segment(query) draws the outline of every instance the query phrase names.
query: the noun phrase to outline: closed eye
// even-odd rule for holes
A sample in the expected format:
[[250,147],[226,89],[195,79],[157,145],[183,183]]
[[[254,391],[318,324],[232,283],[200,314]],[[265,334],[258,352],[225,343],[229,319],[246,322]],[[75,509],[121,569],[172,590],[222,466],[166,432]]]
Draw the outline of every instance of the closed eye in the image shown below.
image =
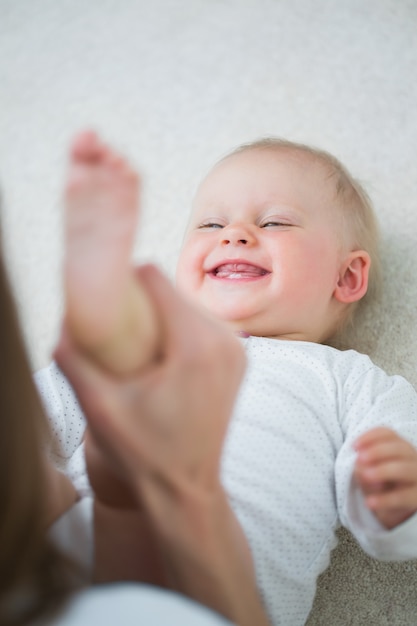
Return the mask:
[[201,230],[204,229],[222,229],[224,226],[221,224],[214,222],[204,222],[197,227],[197,228]]
[[268,221],[261,225],[262,228],[285,227],[290,227],[291,225],[290,223],[286,222],[272,221]]

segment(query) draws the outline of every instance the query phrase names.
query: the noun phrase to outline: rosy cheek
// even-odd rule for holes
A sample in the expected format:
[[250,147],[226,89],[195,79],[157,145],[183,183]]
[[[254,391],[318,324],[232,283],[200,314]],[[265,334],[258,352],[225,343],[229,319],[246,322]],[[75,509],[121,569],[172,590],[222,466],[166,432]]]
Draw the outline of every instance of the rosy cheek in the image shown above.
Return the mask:
[[303,263],[302,277],[304,284],[304,290],[309,284],[312,292],[316,291],[323,292],[330,284],[333,284],[333,275],[336,270],[337,262],[332,250],[327,241],[318,241],[305,247],[304,254],[305,263]]
[[184,253],[181,253],[178,262],[176,270],[176,285],[181,291],[185,291],[185,287],[187,282],[186,259]]
[[193,293],[201,280],[200,278],[202,266],[200,260],[191,249],[188,247],[180,253],[176,274],[176,285],[181,291],[187,295]]

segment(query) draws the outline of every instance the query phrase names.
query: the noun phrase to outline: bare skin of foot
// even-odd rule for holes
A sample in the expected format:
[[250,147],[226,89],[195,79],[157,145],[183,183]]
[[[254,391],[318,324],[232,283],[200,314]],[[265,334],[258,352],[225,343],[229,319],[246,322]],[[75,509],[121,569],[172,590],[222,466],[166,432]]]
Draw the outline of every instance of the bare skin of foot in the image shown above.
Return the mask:
[[139,191],[140,183],[138,177],[125,160],[101,142],[93,132],[85,132],[76,137],[71,150],[69,170],[65,196],[66,221],[65,232],[66,257],[64,267],[64,282],[66,301],[66,326],[79,347],[85,349],[96,361],[113,372],[123,374],[138,370],[156,356],[158,344],[157,335],[157,324],[148,298],[133,274],[131,258],[138,218]]

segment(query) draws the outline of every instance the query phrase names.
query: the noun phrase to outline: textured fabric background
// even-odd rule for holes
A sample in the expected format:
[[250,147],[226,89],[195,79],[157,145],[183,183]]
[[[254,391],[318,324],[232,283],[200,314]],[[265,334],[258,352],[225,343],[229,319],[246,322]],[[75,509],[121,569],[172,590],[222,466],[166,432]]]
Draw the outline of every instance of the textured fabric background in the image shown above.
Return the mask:
[[[62,251],[61,195],[68,142],[76,130],[93,126],[133,160],[143,173],[145,183],[141,227],[137,241],[136,259],[154,259],[172,276],[195,184],[215,160],[237,144],[270,134],[317,145],[336,154],[365,185],[375,204],[383,232],[385,297],[363,316],[352,340],[354,347],[367,352],[388,371],[403,374],[417,386],[417,4],[414,0],[179,0],[0,0],[0,177],[3,200],[2,219],[8,255],[34,369],[47,364],[57,333],[61,311],[60,267]],[[330,568],[323,576],[309,626],[383,625],[417,625],[417,564],[378,564],[364,556],[345,531]]]

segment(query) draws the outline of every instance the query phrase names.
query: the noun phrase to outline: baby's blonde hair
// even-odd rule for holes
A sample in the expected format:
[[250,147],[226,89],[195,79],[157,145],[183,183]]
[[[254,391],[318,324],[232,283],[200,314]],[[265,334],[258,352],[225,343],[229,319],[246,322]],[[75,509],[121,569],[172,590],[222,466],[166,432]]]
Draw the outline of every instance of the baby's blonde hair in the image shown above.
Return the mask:
[[339,209],[342,243],[349,246],[351,250],[364,250],[369,254],[371,261],[367,293],[359,302],[349,307],[349,313],[344,319],[343,328],[351,320],[355,309],[362,303],[376,300],[382,287],[382,281],[381,264],[379,250],[379,227],[370,198],[360,182],[354,178],[340,161],[327,151],[304,144],[273,137],[268,137],[249,143],[243,144],[228,154],[225,158],[250,150],[267,150],[280,152],[285,151],[295,155],[306,156],[323,167],[327,175],[326,179],[333,183],[335,194],[335,206]]

